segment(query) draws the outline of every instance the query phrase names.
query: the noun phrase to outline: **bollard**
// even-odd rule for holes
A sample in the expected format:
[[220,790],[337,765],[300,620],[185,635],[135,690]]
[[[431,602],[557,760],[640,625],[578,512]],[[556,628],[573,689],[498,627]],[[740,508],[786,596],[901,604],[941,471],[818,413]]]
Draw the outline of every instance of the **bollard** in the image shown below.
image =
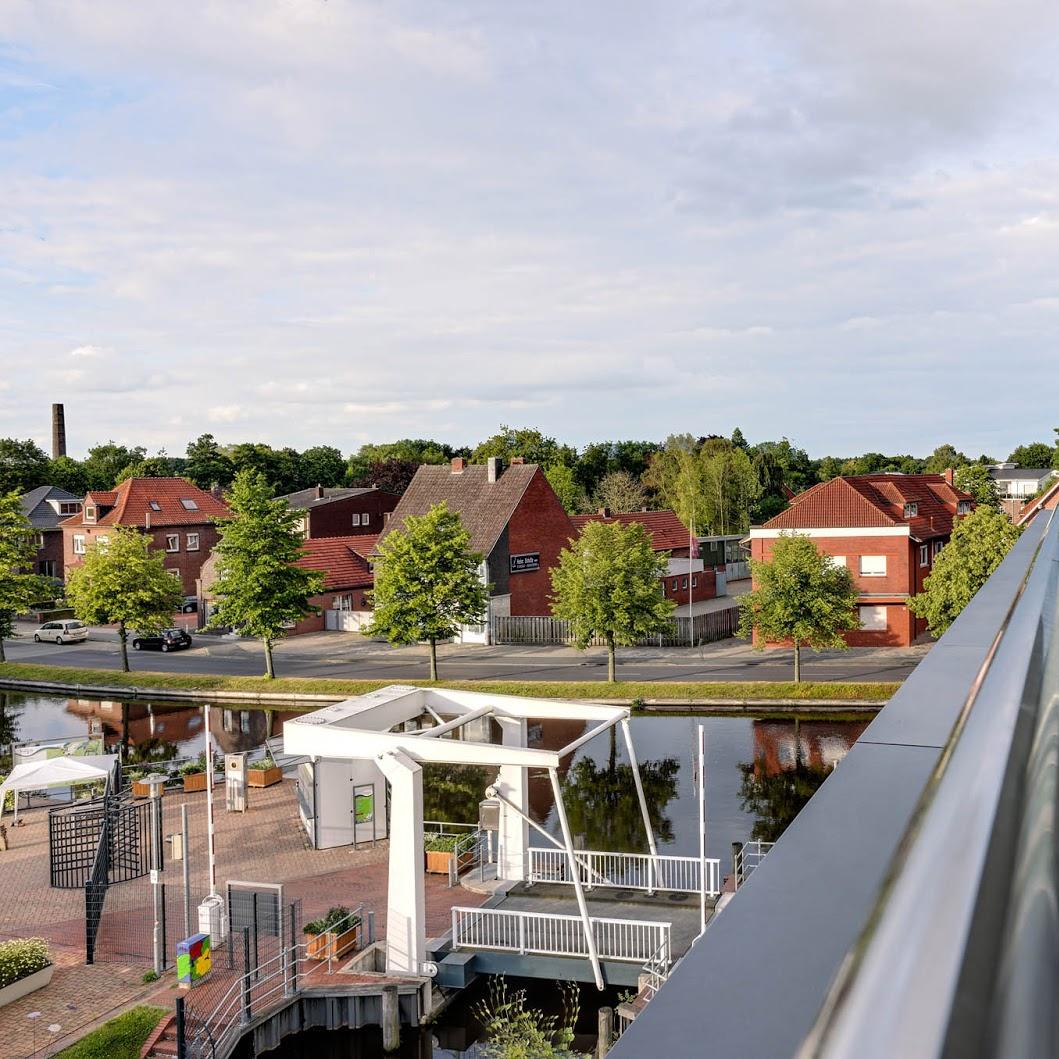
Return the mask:
[[398,986],[388,985],[383,988],[382,995],[382,1018],[383,1048],[384,1052],[391,1053],[397,1051],[400,1046],[400,1017],[398,993]]
[[598,1011],[598,1033],[596,1055],[597,1059],[603,1059],[611,1049],[613,1042],[614,1018],[614,1009],[610,1007],[601,1007]]

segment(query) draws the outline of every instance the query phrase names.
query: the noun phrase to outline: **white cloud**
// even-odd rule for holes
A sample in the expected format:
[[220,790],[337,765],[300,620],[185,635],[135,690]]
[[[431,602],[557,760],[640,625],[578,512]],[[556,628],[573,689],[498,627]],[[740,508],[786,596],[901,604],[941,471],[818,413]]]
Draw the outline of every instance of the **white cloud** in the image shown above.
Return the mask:
[[208,409],[207,415],[211,422],[222,423],[230,423],[246,418],[246,412],[240,405],[232,404],[224,405],[213,406]]
[[73,348],[68,355],[75,358],[94,359],[99,359],[107,357],[111,355],[112,351],[95,345],[83,345]]

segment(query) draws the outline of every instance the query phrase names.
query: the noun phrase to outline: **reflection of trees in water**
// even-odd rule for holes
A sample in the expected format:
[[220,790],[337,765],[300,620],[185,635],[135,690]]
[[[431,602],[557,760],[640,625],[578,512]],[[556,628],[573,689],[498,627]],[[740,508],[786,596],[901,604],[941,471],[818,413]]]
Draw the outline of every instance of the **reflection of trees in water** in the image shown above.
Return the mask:
[[[631,765],[617,762],[616,733],[611,729],[610,753],[607,763],[602,767],[586,756],[576,762],[562,780],[562,793],[572,833],[583,836],[587,848],[618,852],[647,852],[648,847]],[[680,766],[676,758],[669,757],[640,763],[640,773],[653,830],[658,842],[670,842],[673,838],[672,821],[664,814],[667,803],[675,797]]]
[[832,771],[826,766],[806,764],[799,758],[794,767],[770,774],[763,765],[763,759],[737,765],[743,775],[740,793],[743,810],[757,817],[750,834],[753,840],[775,842]]
[[12,766],[11,755],[11,745],[17,740],[18,722],[18,713],[10,696],[5,692],[0,692],[0,771],[6,772]]
[[141,740],[130,746],[126,760],[130,764],[141,764],[168,761],[178,757],[178,744],[155,737]]
[[479,803],[485,796],[485,789],[496,779],[497,767],[452,764],[428,763],[423,765],[424,819],[456,823],[477,823],[479,814]]

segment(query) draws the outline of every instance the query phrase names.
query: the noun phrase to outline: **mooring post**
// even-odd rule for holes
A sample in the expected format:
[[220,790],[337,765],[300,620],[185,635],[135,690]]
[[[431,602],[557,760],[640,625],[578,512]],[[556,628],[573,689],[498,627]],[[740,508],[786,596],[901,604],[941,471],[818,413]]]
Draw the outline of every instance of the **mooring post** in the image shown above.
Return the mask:
[[597,1059],[603,1059],[611,1049],[613,1042],[614,1016],[614,1009],[610,1007],[601,1007],[598,1011],[598,1033],[596,1055]]
[[397,985],[388,985],[383,988],[382,995],[382,1016],[383,1050],[388,1053],[397,1051],[400,1046],[400,1017],[398,991]]

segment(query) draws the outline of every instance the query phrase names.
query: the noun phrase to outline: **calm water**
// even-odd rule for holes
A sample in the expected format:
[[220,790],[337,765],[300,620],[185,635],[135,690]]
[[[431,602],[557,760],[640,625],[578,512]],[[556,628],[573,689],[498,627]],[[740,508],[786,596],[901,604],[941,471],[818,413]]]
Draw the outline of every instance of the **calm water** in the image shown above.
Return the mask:
[[[721,860],[722,872],[730,871],[731,843],[756,838],[774,841],[853,744],[869,722],[754,720],[748,717],[634,717],[631,726],[660,852],[684,855],[698,854],[698,810],[694,763],[697,725],[704,725],[706,736],[707,854]],[[134,753],[194,758],[204,749],[202,707],[82,700],[0,693],[0,756],[13,744],[44,740],[101,738],[108,748],[124,744]],[[564,798],[575,840],[590,849],[642,852],[648,848],[621,733],[613,741],[605,734],[583,747],[565,763],[562,778]],[[463,822],[476,819],[478,801],[492,774],[486,770],[430,765],[425,772],[426,817]],[[283,720],[294,715],[293,711],[210,707],[215,749],[224,752],[251,750],[271,736],[281,737]],[[472,1044],[478,1029],[473,1010],[482,995],[469,990],[434,1028],[406,1041],[402,1056],[455,1056]],[[378,1033],[362,1033],[306,1035],[271,1054],[277,1059],[382,1056]],[[530,815],[552,835],[559,831],[548,777],[530,777]],[[581,723],[556,721],[530,727],[530,745],[558,750],[585,731]],[[584,1050],[590,1049],[596,1008],[616,998],[582,990]],[[553,983],[519,983],[530,988],[532,1006],[555,1009],[560,999]],[[532,842],[549,844],[531,829]]]

